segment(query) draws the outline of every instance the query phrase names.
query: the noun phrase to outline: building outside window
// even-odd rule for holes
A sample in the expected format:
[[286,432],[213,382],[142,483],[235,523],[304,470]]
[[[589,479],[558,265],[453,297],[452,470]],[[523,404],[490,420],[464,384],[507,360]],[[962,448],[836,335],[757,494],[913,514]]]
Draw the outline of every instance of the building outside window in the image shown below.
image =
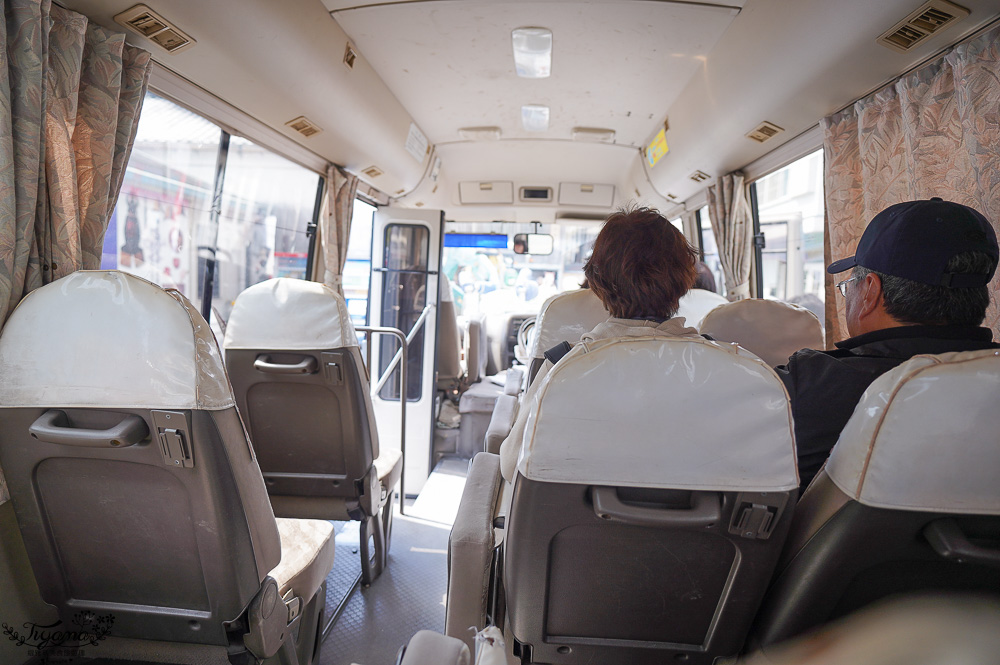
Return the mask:
[[758,205],[761,232],[765,235],[766,246],[762,253],[761,275],[763,286],[762,297],[797,303],[813,311],[823,322],[824,318],[824,261],[823,228],[824,220],[823,153],[820,149],[757,181]]

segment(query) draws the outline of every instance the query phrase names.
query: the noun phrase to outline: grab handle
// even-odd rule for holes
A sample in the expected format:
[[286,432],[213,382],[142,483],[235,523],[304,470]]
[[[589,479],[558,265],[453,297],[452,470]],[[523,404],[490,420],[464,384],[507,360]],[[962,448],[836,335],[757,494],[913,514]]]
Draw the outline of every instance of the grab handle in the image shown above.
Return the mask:
[[937,554],[946,559],[960,563],[968,562],[995,567],[1000,567],[1000,550],[988,548],[976,545],[970,542],[958,523],[953,518],[946,518],[933,521],[925,526],[923,533],[928,542]]
[[129,414],[118,424],[110,428],[101,430],[78,428],[67,426],[68,419],[64,411],[58,410],[47,410],[29,428],[30,435],[37,440],[57,444],[90,447],[112,447],[119,448],[133,445],[147,438],[149,431],[145,421],[137,415]]
[[254,365],[255,370],[266,373],[281,374],[308,374],[315,373],[318,367],[318,363],[314,357],[307,357],[298,363],[292,364],[272,363],[269,355],[261,355],[255,360]]
[[615,487],[592,487],[593,508],[596,515],[602,519],[651,526],[691,527],[712,526],[721,519],[721,496],[714,492],[694,492],[694,505],[690,508],[656,508],[626,504],[618,496]]

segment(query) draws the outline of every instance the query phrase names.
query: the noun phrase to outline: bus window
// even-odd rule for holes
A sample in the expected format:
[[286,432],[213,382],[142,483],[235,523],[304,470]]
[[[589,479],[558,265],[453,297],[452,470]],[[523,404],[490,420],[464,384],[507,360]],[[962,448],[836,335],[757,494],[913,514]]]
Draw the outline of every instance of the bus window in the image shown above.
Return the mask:
[[715,236],[710,222],[708,205],[705,205],[696,212],[701,244],[702,261],[709,267],[715,277],[716,291],[722,295],[726,294],[725,280]]
[[[386,227],[385,249],[382,266],[385,271],[385,276],[382,297],[382,325],[396,328],[406,333],[410,331],[422,312],[427,300],[426,296],[429,247],[429,232],[426,227],[406,224],[391,224]],[[407,401],[419,401],[422,395],[423,339],[426,328],[422,327],[409,345],[407,372]],[[398,340],[382,335],[379,356],[379,376],[383,375],[399,346]],[[379,394],[383,400],[399,400],[399,381],[396,377],[397,369]]]
[[756,182],[760,229],[767,241],[762,253],[761,275],[763,286],[762,297],[797,303],[813,311],[823,321],[824,282],[823,229],[824,216],[823,189],[823,152],[820,150],[806,156]]
[[584,279],[583,269],[593,250],[593,245],[602,226],[601,224],[574,225],[570,224],[560,224],[562,255],[559,291],[573,290],[579,288]]
[[222,131],[219,127],[191,112],[152,93],[146,94],[133,149],[125,174],[120,194],[106,233],[101,269],[118,269],[138,275],[161,286],[176,289],[192,300],[197,299],[201,286],[198,271],[198,258],[195,236],[197,229],[209,226],[216,160]]
[[369,317],[368,308],[368,299],[371,265],[371,246],[373,222],[375,207],[359,199],[355,199],[354,203],[348,247],[347,259],[342,276],[342,284],[348,309],[353,323],[357,326],[367,325]]
[[249,286],[274,277],[290,277],[304,279],[309,245],[307,226],[314,216],[319,175],[240,137],[232,136],[230,142],[223,190],[222,209],[218,232],[215,282],[218,286],[214,304],[226,319],[237,295]]
[[128,271],[167,288],[175,288],[195,302],[202,297],[206,260],[213,252],[217,261],[212,303],[226,319],[236,296],[246,287],[272,277],[304,277],[308,251],[307,225],[314,216],[318,175],[239,137],[230,136],[218,232],[212,227],[211,210],[219,148],[224,133],[217,125],[155,94],[147,92],[134,146],[125,174],[122,189],[105,237],[102,268]]

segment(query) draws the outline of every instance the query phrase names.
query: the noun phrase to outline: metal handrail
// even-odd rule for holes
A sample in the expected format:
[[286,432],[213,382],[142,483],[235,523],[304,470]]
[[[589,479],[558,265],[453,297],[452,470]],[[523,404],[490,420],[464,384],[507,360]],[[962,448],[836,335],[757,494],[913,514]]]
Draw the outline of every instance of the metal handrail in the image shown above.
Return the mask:
[[433,304],[428,304],[414,323],[409,333],[404,335],[402,331],[396,328],[375,326],[357,326],[356,330],[367,334],[366,351],[366,359],[369,376],[371,375],[372,359],[373,335],[384,334],[390,334],[400,339],[400,348],[397,352],[379,380],[371,391],[373,398],[381,390],[401,360],[400,372],[401,431],[400,436],[401,465],[400,486],[400,514],[405,515],[406,439],[406,424],[408,347],[419,330],[424,325],[429,311],[433,308]]
[[[425,306],[420,315],[411,328],[405,338],[407,348],[425,322],[428,314],[434,306],[432,303]],[[389,377],[401,360],[402,346],[394,356],[387,367],[376,386],[372,391],[373,395],[378,393],[387,381]],[[369,349],[369,359],[370,357],[370,347]]]

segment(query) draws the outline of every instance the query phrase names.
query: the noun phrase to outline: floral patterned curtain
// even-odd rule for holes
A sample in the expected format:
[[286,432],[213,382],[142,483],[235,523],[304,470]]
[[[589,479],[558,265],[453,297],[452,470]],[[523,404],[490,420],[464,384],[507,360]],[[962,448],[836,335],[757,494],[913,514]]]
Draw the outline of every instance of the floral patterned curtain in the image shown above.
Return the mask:
[[[996,28],[955,48],[940,58],[822,121],[824,133],[828,261],[851,256],[865,227],[874,215],[892,203],[938,196],[976,208],[992,221],[1000,234],[1000,36],[1000,28]],[[826,275],[827,341],[838,341],[847,337],[843,299],[835,294],[834,282],[843,277]],[[1000,338],[1000,277],[990,284],[991,302],[984,325],[992,327],[995,337]]]
[[346,262],[353,208],[359,180],[356,176],[349,174],[330,164],[327,170],[326,178],[327,196],[321,216],[322,220],[321,235],[325,268],[323,282],[343,295],[342,282],[342,274]]
[[710,221],[717,243],[725,281],[727,298],[731,301],[739,300],[750,297],[749,281],[751,276],[753,224],[751,210],[745,193],[744,178],[742,172],[735,172],[717,179],[717,183],[709,187],[708,192]]
[[149,53],[126,45],[123,34],[90,24],[85,17],[52,4],[50,0],[5,0],[1,39],[6,57],[0,69],[0,293],[0,325],[20,300],[30,291],[79,269],[94,269],[100,266],[103,238],[117,195],[134,138],[150,66]]
[[[104,234],[117,196],[134,138],[150,66],[150,54],[124,43],[124,34],[89,24],[86,17],[51,4],[51,0],[4,0],[0,42],[5,57],[0,62],[0,326],[20,300],[32,290],[79,269],[97,269],[100,265]],[[10,497],[0,471],[0,504]]]

